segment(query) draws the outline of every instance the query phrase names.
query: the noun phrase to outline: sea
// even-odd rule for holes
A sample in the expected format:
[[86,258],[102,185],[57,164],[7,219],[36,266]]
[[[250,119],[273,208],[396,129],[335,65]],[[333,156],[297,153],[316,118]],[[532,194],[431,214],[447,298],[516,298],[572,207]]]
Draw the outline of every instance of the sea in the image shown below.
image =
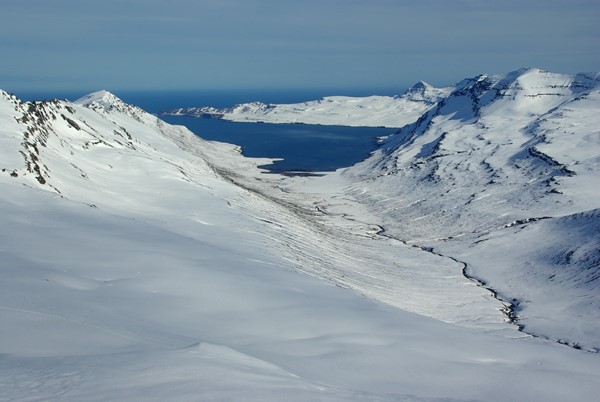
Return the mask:
[[[404,92],[402,89],[375,89],[373,90],[297,90],[263,91],[259,90],[165,91],[110,91],[126,102],[138,106],[150,113],[155,114],[168,123],[185,126],[197,135],[205,139],[235,144],[241,147],[243,155],[250,157],[281,158],[282,159],[264,167],[270,171],[279,173],[326,172],[350,166],[366,158],[377,147],[376,138],[392,134],[396,129],[376,127],[358,127],[294,124],[243,123],[215,119],[161,115],[161,112],[181,107],[213,106],[221,108],[249,102],[258,101],[266,103],[295,103],[319,99],[324,96],[341,95],[350,96],[393,95]],[[62,99],[75,100],[89,92],[28,92],[16,94],[23,100],[48,99]]]

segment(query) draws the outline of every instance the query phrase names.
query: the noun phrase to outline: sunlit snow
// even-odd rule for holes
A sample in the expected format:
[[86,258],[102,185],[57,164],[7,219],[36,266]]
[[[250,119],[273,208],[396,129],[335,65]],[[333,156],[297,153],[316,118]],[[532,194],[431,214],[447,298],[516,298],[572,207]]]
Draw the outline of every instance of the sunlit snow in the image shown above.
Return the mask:
[[[265,160],[243,158],[237,146],[202,140],[183,127],[172,126],[103,90],[77,100],[27,103],[0,91],[0,378],[0,400],[216,400],[429,401],[433,400],[530,401],[594,400],[600,391],[599,256],[599,87],[597,74],[566,76],[529,68],[498,77],[479,76],[440,90],[421,83],[397,100],[339,98],[310,102],[299,113],[307,123],[340,124],[347,113],[346,124],[404,126],[367,160],[353,167],[317,177],[290,177],[260,173]],[[262,115],[251,110],[238,119],[289,121],[297,105],[279,105]],[[373,113],[353,114],[372,102]],[[433,94],[426,102],[417,98],[419,93]]]

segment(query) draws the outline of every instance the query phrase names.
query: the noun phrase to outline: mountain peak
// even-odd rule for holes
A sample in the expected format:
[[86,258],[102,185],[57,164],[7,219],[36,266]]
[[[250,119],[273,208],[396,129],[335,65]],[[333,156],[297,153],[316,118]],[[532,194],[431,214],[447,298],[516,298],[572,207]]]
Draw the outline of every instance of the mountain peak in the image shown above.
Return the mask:
[[124,102],[116,96],[110,92],[106,90],[101,90],[88,94],[78,99],[73,103],[79,104],[84,106],[88,106],[94,103],[99,104],[106,108],[106,109],[110,109],[117,104],[123,104]]
[[412,102],[424,102],[429,104],[433,104],[437,102],[449,93],[450,88],[436,88],[427,83],[423,81],[419,81],[410,88],[402,95],[397,98],[403,98],[408,100]]
[[138,107],[128,104],[107,90],[101,90],[89,94],[82,97],[73,102],[74,103],[94,110],[106,112],[118,111],[129,115],[139,121],[143,120],[147,114],[145,111]]
[[505,80],[514,81],[527,77],[553,76],[559,76],[560,74],[553,73],[537,68],[530,67],[526,67],[511,71],[504,75]]
[[419,93],[419,94],[423,94],[428,90],[432,88],[432,86],[427,83],[423,81],[419,81],[406,91],[406,93],[414,94]]

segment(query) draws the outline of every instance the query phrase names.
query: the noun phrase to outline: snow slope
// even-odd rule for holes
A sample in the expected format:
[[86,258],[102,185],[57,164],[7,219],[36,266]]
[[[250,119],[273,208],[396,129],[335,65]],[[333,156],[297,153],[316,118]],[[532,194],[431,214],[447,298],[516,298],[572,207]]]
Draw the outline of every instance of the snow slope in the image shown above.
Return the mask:
[[[266,161],[243,158],[235,146],[204,141],[182,127],[171,126],[102,90],[73,103],[62,101],[27,103],[0,91],[0,321],[0,400],[299,400],[347,401],[516,400],[592,400],[600,390],[600,359],[595,355],[536,338],[520,336],[502,317],[500,303],[456,270],[461,264],[381,235],[373,205],[356,203],[349,195],[355,188],[349,173],[328,175],[302,188],[312,195],[280,191],[313,179],[262,175],[256,166]],[[336,194],[317,204],[312,202],[343,183],[349,194]],[[366,219],[351,221],[351,215]]]
[[380,96],[358,97],[334,96],[325,97],[319,100],[311,101],[295,104],[267,104],[260,102],[247,103],[224,109],[219,109],[212,107],[194,107],[180,108],[165,112],[166,115],[185,115],[199,117],[221,118],[229,121],[246,122],[287,123],[321,124],[326,125],[389,127],[400,127],[412,122],[433,106],[442,98],[447,95],[449,88],[435,88],[424,82],[419,82],[400,96]]

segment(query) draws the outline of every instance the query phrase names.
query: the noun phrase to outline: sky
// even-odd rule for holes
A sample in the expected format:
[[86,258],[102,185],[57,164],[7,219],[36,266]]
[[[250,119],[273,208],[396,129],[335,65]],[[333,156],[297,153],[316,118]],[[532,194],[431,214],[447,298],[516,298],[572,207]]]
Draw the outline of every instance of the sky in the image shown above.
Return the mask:
[[0,5],[0,88],[14,92],[30,90],[154,90],[352,88],[405,88],[421,80],[441,87],[482,73],[498,74],[524,67],[535,67],[563,73],[600,70],[600,1],[596,0],[199,0],[31,0],[23,1],[9,0]]

